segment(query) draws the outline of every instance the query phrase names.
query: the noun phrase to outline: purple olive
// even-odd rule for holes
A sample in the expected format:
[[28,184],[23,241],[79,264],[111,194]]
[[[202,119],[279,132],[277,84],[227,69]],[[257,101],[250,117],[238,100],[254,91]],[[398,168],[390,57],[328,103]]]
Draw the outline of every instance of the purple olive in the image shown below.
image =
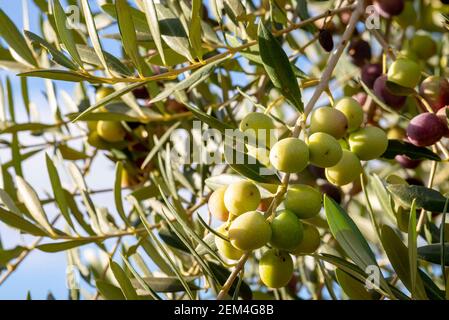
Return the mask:
[[421,96],[425,98],[435,112],[444,107],[445,106],[449,105],[449,81],[442,77],[434,76],[430,76],[423,81],[420,86],[420,92]]
[[374,3],[375,8],[376,8],[380,15],[386,18],[390,18],[392,16],[396,16],[400,14],[404,9],[405,5],[405,1],[403,0],[376,0]]
[[367,96],[368,97],[366,93],[364,92],[358,92],[358,93],[352,96],[357,102],[359,102],[360,105],[364,106],[367,100]]
[[133,94],[136,99],[148,99],[150,98],[149,93],[146,87],[144,86],[142,86],[137,88],[132,91]]
[[388,88],[386,84],[387,82],[387,75],[383,75],[379,77],[378,77],[374,83],[373,89],[377,97],[380,99],[389,106],[396,110],[400,110],[405,104],[406,100],[406,96],[398,96],[393,94]]
[[325,174],[325,169],[323,168],[318,167],[313,165],[309,165],[308,168],[309,172],[316,178],[321,179],[326,179]]
[[430,112],[426,112],[418,115],[411,120],[407,128],[407,136],[410,142],[415,145],[420,146],[429,146],[434,144],[440,140],[447,131],[447,127],[441,120],[438,116]]
[[332,35],[330,31],[326,29],[322,29],[319,33],[319,42],[322,47],[326,52],[330,52],[332,51],[334,47],[334,43]]
[[397,155],[395,158],[395,159],[403,168],[408,169],[414,169],[418,167],[420,165],[421,161],[422,160],[415,160],[408,157],[404,155]]
[[444,135],[445,137],[449,137],[449,129],[447,113],[446,113],[449,108],[449,106],[446,106],[438,110],[437,115],[440,119],[445,125],[446,129],[446,133]]
[[356,39],[351,41],[351,42],[348,49],[348,53],[351,58],[353,63],[358,66],[363,66],[365,63],[370,61],[372,56],[371,47],[369,43],[362,39],[358,38]]
[[334,200],[335,202],[340,203],[341,203],[342,197],[342,193],[340,188],[329,183],[325,183],[319,187],[321,193],[325,194]]
[[361,78],[364,83],[371,89],[372,89],[377,78],[381,76],[382,74],[382,67],[379,63],[375,63],[373,64],[367,64],[362,68],[361,73]]

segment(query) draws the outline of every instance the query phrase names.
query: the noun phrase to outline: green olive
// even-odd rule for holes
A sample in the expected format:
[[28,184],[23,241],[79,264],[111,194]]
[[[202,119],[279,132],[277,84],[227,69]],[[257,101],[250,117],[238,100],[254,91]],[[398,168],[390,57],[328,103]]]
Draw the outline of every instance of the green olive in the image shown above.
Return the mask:
[[362,172],[362,167],[359,158],[352,152],[347,150],[343,150],[343,155],[340,161],[335,166],[325,169],[325,173],[328,181],[335,185],[342,186],[350,183],[359,178],[359,176]]
[[356,130],[360,127],[363,122],[364,116],[363,108],[358,101],[351,97],[345,97],[336,104],[335,108],[343,113],[347,119],[348,123],[348,131],[351,132]]
[[[218,250],[221,255],[231,260],[236,260],[240,259],[244,252],[234,247],[230,242],[223,239],[217,236],[215,236],[215,243]],[[226,237],[228,237],[228,232],[226,229],[226,224],[222,224],[216,231]]]
[[294,249],[299,245],[303,238],[303,229],[301,221],[297,217],[294,213],[288,210],[283,210],[274,218],[271,224],[272,234],[270,244],[275,248],[289,251]]
[[270,134],[274,135],[273,136],[273,140],[275,140],[274,132],[275,128],[275,125],[272,119],[267,115],[263,113],[254,112],[247,115],[241,120],[239,128],[243,132],[247,132],[252,129],[253,136],[257,138],[258,145],[262,147],[266,146],[270,147],[271,143]]
[[429,35],[423,34],[416,34],[410,41],[410,48],[420,59],[425,60],[429,59],[437,53],[437,45],[435,41]]
[[286,286],[292,277],[293,273],[293,260],[291,256],[286,252],[278,251],[274,249],[271,249],[264,253],[260,260],[259,265],[259,275],[261,280],[267,287],[272,288],[280,288]]
[[97,122],[97,131],[99,136],[104,140],[108,142],[113,142],[111,143],[118,142],[124,140],[126,133],[126,132],[120,123],[121,122],[111,121],[104,121],[102,120]]
[[342,155],[342,148],[337,140],[332,136],[326,133],[319,132],[312,134],[309,138],[308,145],[309,149],[310,159],[309,158],[310,163],[318,167],[324,168],[333,166],[338,163]]
[[328,107],[322,107],[317,109],[312,113],[310,123],[310,133],[322,132],[327,133],[338,139],[342,138],[346,134],[348,127],[348,120],[344,114],[340,111],[334,108]]
[[244,213],[250,211],[256,210],[259,205],[261,197],[259,190],[255,184],[249,181],[239,181],[228,186],[224,194],[224,202],[225,206],[230,213],[234,215],[239,215]]
[[255,211],[250,211],[238,216],[231,224],[228,232],[231,243],[233,246],[243,251],[251,251],[262,247],[270,241],[272,234],[270,225],[266,220],[262,213]]
[[315,226],[308,224],[304,223],[306,224],[303,224],[303,230],[304,234],[303,239],[300,243],[291,253],[295,255],[299,255],[310,254],[314,252],[318,249],[320,245],[321,239],[319,231]]
[[227,221],[229,216],[229,212],[226,207],[224,201],[224,197],[227,187],[225,186],[216,190],[211,194],[209,198],[208,203],[209,210],[213,216],[219,220],[223,221]]
[[388,80],[403,87],[410,88],[415,88],[418,84],[421,78],[421,67],[417,63],[410,59],[401,58],[395,61],[390,67],[388,71],[388,75],[387,76]]
[[322,204],[322,196],[320,192],[316,189],[310,186],[306,185],[299,184],[296,184],[289,186],[284,203],[286,209],[292,211],[298,218],[302,219],[306,219],[311,218],[315,216],[320,212]]
[[96,101],[98,101],[102,99],[115,92],[114,88],[110,87],[100,87],[96,92]]
[[296,173],[300,172],[304,170],[308,164],[309,158],[309,150],[306,144],[301,140],[297,138],[287,138],[279,141],[274,145],[270,152],[270,161],[274,168],[282,172],[291,173]]
[[364,161],[375,159],[379,157],[387,150],[388,144],[388,139],[386,133],[381,129],[377,127],[370,126],[361,129],[353,133],[349,136],[349,140],[350,150],[357,155],[360,160],[366,160]]

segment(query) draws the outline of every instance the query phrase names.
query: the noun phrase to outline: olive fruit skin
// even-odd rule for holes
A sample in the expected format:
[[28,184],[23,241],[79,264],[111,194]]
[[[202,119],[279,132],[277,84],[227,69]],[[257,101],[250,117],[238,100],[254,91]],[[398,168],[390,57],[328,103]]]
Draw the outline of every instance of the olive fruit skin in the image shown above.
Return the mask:
[[280,171],[288,173],[295,173],[303,171],[306,167],[308,163],[309,159],[309,150],[306,144],[301,140],[297,138],[286,138],[279,141],[273,146],[270,152],[270,161],[274,168]]
[[321,185],[320,184],[319,189],[321,193],[326,195],[331,198],[337,203],[340,204],[342,200],[342,193],[341,189],[329,183],[325,183]]
[[321,46],[326,52],[330,52],[332,51],[334,47],[334,43],[331,32],[330,31],[326,29],[323,29],[319,31],[319,35],[318,39]]
[[272,220],[271,225],[272,234],[271,238],[270,243],[273,247],[287,251],[292,250],[298,246],[303,239],[303,225],[301,222],[293,212],[287,210],[283,210]]
[[416,169],[421,164],[421,160],[414,160],[404,155],[397,155],[394,159],[405,169]]
[[132,93],[136,99],[149,99],[150,97],[149,93],[146,87],[144,85],[133,90]]
[[382,68],[381,64],[377,63],[372,63],[374,64],[367,64],[362,68],[361,73],[361,78],[364,83],[368,86],[368,88],[372,89],[377,78],[381,76],[382,74]]
[[393,62],[388,71],[388,80],[403,87],[410,88],[415,88],[418,84],[420,80],[421,76],[421,67],[415,62],[412,60],[403,58],[397,60]]
[[352,152],[347,150],[343,150],[343,155],[341,160],[334,166],[326,169],[326,176],[329,182],[333,184],[338,186],[342,186],[350,183],[358,179],[362,171],[362,167],[359,158]]
[[242,214],[246,212],[256,210],[260,202],[261,197],[259,190],[255,184],[249,181],[239,181],[228,186],[224,194],[224,203],[227,210],[232,214],[237,216]]
[[353,133],[349,136],[349,140],[350,150],[357,155],[360,160],[366,160],[364,161],[375,159],[379,157],[387,150],[388,144],[388,138],[385,132],[381,129],[377,127],[370,126],[361,129]]
[[311,116],[310,125],[310,133],[323,132],[331,135],[338,140],[343,137],[346,133],[348,128],[348,120],[344,114],[340,111],[334,108],[328,107],[320,107],[313,112]]
[[272,288],[280,288],[286,286],[292,277],[293,273],[293,260],[291,256],[286,252],[278,251],[274,249],[271,249],[264,253],[259,262],[259,275],[261,280],[267,287]]
[[272,232],[270,224],[265,219],[262,213],[255,211],[250,211],[238,216],[231,224],[228,231],[228,234],[232,245],[236,248],[243,251],[251,251],[260,248],[266,244],[271,240]]
[[377,97],[387,104],[389,106],[396,110],[400,110],[405,104],[407,99],[407,97],[394,95],[389,89],[386,84],[387,82],[387,75],[383,75],[376,79],[376,80],[373,87],[375,93]]
[[405,0],[375,0],[374,5],[378,11],[380,15],[381,15],[386,18],[389,18],[393,16],[396,16],[402,13],[404,9],[405,3],[404,5]]
[[449,108],[448,106],[444,106],[446,107],[439,109],[437,113],[436,114],[445,126],[446,130],[444,135],[445,137],[449,137],[449,136],[448,118],[446,112]]
[[[239,127],[240,131],[244,132],[249,130],[253,130],[250,134],[254,134],[254,138],[256,138],[258,143],[260,147],[266,147],[264,146],[270,147],[270,141],[271,143],[270,135],[272,132],[274,136],[275,125],[272,119],[267,115],[263,113],[253,112],[255,113],[250,113],[245,116],[241,121]],[[257,130],[265,130],[265,132],[260,132]]]
[[348,123],[348,133],[358,129],[363,122],[364,116],[363,108],[354,98],[350,97],[345,97],[336,104],[335,108],[343,113],[347,119]]
[[285,208],[290,211],[294,213],[298,218],[302,219],[306,219],[311,218],[315,216],[320,212],[322,204],[322,196],[320,192],[316,189],[310,186],[301,184],[295,184],[288,187],[284,202]]
[[297,255],[310,254],[315,252],[319,248],[321,241],[319,230],[315,226],[305,223],[303,226],[303,232],[304,234],[303,239],[297,247],[291,252],[293,255]]
[[338,141],[332,136],[326,133],[318,132],[311,135],[308,142],[309,154],[310,155],[309,160],[311,164],[317,167],[323,168],[332,166],[336,164],[341,159],[342,153],[342,149]]
[[429,35],[421,34],[416,34],[410,41],[410,48],[418,57],[419,58],[423,60],[426,60],[430,58],[436,54],[437,50],[437,46],[435,42]]
[[424,97],[431,107],[435,112],[444,107],[449,105],[449,81],[443,77],[435,76],[429,76],[421,83],[420,88],[420,93],[422,97]]
[[99,137],[106,141],[111,143],[123,141],[126,135],[126,132],[120,123],[121,122],[111,121],[98,121],[97,126],[97,130]]
[[369,43],[362,39],[358,38],[351,41],[348,48],[348,53],[351,58],[352,62],[353,63],[358,66],[363,66],[366,62],[371,60],[372,56],[371,47]]
[[213,216],[219,220],[223,221],[227,221],[229,216],[229,212],[225,205],[224,200],[225,190],[226,192],[227,187],[223,186],[213,192],[210,196],[208,202],[208,207],[210,212]]
[[[223,239],[217,236],[215,236],[215,243],[218,250],[221,255],[231,260],[239,260],[244,253],[244,252],[234,247],[230,242]],[[228,232],[226,229],[226,224],[222,224],[216,231],[226,237],[228,236]]]
[[411,120],[407,128],[407,136],[409,141],[413,144],[417,146],[429,146],[434,144],[440,140],[446,132],[447,128],[438,116],[430,112],[426,112],[418,115]]
[[111,87],[100,87],[96,92],[96,101],[98,101],[115,92],[115,90]]

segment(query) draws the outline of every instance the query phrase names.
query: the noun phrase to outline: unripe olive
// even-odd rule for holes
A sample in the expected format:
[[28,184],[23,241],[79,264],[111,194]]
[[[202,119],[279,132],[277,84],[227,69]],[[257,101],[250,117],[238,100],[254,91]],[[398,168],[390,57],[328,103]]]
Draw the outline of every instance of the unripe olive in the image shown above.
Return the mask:
[[343,150],[343,155],[340,161],[334,166],[326,169],[326,176],[329,182],[333,184],[338,186],[342,186],[350,183],[359,178],[359,177],[362,172],[362,167],[360,161],[357,156],[353,153],[347,150]]
[[293,274],[293,260],[291,256],[286,252],[278,251],[274,249],[271,249],[264,253],[259,262],[259,273],[261,281],[269,288],[280,288],[286,286],[290,280]]
[[410,48],[420,59],[425,60],[429,59],[437,53],[437,46],[434,40],[429,35],[421,34],[416,34],[410,41]]
[[262,213],[255,211],[250,211],[238,216],[231,224],[228,232],[231,243],[233,246],[243,251],[251,251],[262,247],[270,241],[272,234],[270,224],[265,219]]
[[274,168],[280,171],[288,173],[297,173],[303,171],[306,167],[308,163],[309,159],[309,150],[306,144],[301,140],[297,138],[286,138],[277,142],[272,148],[270,152],[270,161]]
[[303,239],[300,243],[291,253],[297,255],[310,254],[314,252],[318,249],[320,245],[321,239],[319,231],[315,226],[305,223],[303,226],[303,232],[304,234]]
[[387,150],[388,144],[388,139],[386,133],[381,129],[377,127],[370,126],[361,129],[353,133],[349,136],[349,140],[350,150],[357,155],[360,160],[366,160],[364,161],[375,159],[379,157]]
[[421,76],[421,67],[417,63],[412,60],[408,59],[398,59],[391,65],[388,71],[388,80],[399,85],[403,87],[409,88],[413,88],[417,86],[420,80]]
[[371,60],[372,55],[371,51],[371,47],[369,43],[364,40],[360,38],[358,38],[351,41],[349,46],[348,49],[348,53],[351,58],[352,62],[353,63],[358,66],[363,66],[366,62]]
[[335,108],[340,111],[344,114],[348,122],[348,133],[358,129],[362,123],[364,117],[363,108],[354,98],[350,97],[344,97],[336,104]]
[[409,141],[415,145],[420,146],[429,146],[434,144],[440,140],[447,131],[447,127],[441,120],[438,116],[430,112],[426,112],[418,115],[411,120],[407,128],[407,136]]
[[271,132],[274,136],[275,125],[272,119],[267,114],[257,112],[253,112],[246,115],[241,121],[239,127],[242,132],[249,130],[254,130],[251,131],[261,147],[265,146],[270,147],[270,140],[271,142],[270,136]]
[[322,132],[327,133],[338,139],[342,138],[345,135],[348,128],[348,121],[344,114],[340,111],[334,108],[328,107],[322,107],[317,109],[312,113],[310,123],[310,133]]
[[[244,252],[234,247],[230,242],[223,239],[217,236],[215,236],[215,243],[218,250],[220,254],[227,258],[231,260],[236,260],[240,259]],[[226,229],[226,224],[222,224],[216,231],[226,237],[229,237],[228,232]]]
[[431,107],[435,112],[444,107],[449,105],[449,81],[443,77],[435,76],[430,76],[421,83],[420,88],[420,93],[422,97],[424,97]]
[[398,96],[393,94],[386,84],[387,82],[387,75],[382,75],[375,81],[373,89],[377,97],[389,106],[396,110],[399,110],[405,105],[407,98],[406,96]]
[[379,14],[386,18],[390,18],[390,17],[399,15],[404,9],[404,0],[375,0],[374,4]]
[[321,209],[322,203],[322,197],[320,192],[311,186],[299,184],[289,186],[287,191],[286,196],[284,203],[286,209],[292,211],[298,218],[302,219],[306,219],[311,218],[317,215]]
[[399,24],[403,29],[407,28],[407,27],[415,24],[417,19],[417,14],[413,4],[413,1],[405,1],[404,8],[402,12],[394,18],[394,21]]
[[102,99],[115,92],[114,88],[110,87],[100,87],[96,92],[96,101],[98,101]]
[[224,200],[225,190],[226,192],[227,187],[223,186],[213,192],[210,196],[208,202],[208,207],[210,212],[213,216],[219,220],[223,221],[227,221],[229,216],[229,212],[225,205]]
[[111,121],[104,121],[102,120],[97,122],[97,131],[99,136],[104,140],[108,142],[112,142],[112,143],[121,141],[125,138],[126,132],[120,123],[121,122]]
[[342,149],[338,141],[332,136],[326,133],[318,132],[311,135],[308,142],[309,152],[310,157],[309,158],[310,163],[315,166],[323,168],[332,166],[336,164],[340,159],[342,155]]
[[288,210],[283,210],[275,217],[271,223],[272,235],[270,243],[275,248],[289,251],[297,247],[303,238],[303,225],[294,213]]
[[366,84],[368,88],[372,89],[377,78],[382,75],[382,68],[381,64],[377,63],[373,63],[375,64],[367,64],[362,68],[361,73],[361,77],[362,81]]
[[242,214],[246,212],[255,210],[258,206],[261,198],[259,190],[255,184],[249,181],[239,181],[228,186],[224,194],[224,202],[225,206],[230,213],[234,215],[238,215]]

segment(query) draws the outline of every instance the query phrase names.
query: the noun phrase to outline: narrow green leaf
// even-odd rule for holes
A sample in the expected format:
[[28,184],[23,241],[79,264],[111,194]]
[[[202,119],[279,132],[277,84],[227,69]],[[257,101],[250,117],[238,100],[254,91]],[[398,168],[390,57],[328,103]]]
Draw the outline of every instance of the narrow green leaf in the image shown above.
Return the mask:
[[115,262],[111,260],[110,263],[110,267],[116,279],[120,286],[121,290],[123,294],[127,300],[138,300],[140,299],[135,290],[130,280],[122,268]]
[[414,199],[416,199],[416,208],[434,212],[443,212],[446,201],[446,198],[442,194],[435,190],[422,186],[412,185],[396,184],[392,184],[387,186],[387,188],[403,206],[407,207],[411,207]]
[[16,214],[4,209],[0,206],[0,220],[6,224],[12,227],[20,230],[26,233],[37,236],[48,236],[48,234],[37,226],[25,219],[21,217]]
[[69,209],[66,201],[64,191],[60,179],[59,175],[55,166],[53,162],[46,153],[46,161],[47,169],[56,202],[63,216],[69,225],[73,228],[75,228],[71,219]]
[[56,26],[56,29],[59,39],[62,43],[67,51],[77,64],[81,67],[83,66],[80,56],[76,48],[76,43],[74,39],[73,34],[71,29],[67,28],[68,23],[66,14],[59,1],[60,0],[53,0],[52,3],[53,12]]
[[445,243],[445,254],[444,258],[442,257],[441,252],[441,244],[437,243],[439,244],[433,244],[420,247],[417,250],[420,259],[431,262],[437,264],[441,264],[442,261],[444,261],[445,266],[449,266],[449,243]]
[[[129,70],[131,69],[123,63],[117,58],[113,55],[103,50],[103,55],[110,70],[119,75],[127,76],[131,77],[134,76],[133,71]],[[97,54],[96,53],[95,49],[87,45],[77,44],[76,47],[83,62],[89,64],[93,65],[97,67],[102,68],[102,63]]]
[[202,4],[202,0],[192,0],[192,4],[190,20],[189,31],[189,37],[190,43],[197,57],[200,59],[202,58],[202,31],[201,24]]
[[5,266],[12,260],[20,256],[27,248],[20,246],[13,247],[15,248],[5,250],[0,247],[0,269]]
[[427,148],[423,147],[419,147],[407,142],[402,141],[398,140],[389,140],[387,149],[382,156],[382,158],[390,159],[394,159],[397,155],[404,155],[412,159],[420,160],[424,160],[426,159],[436,161],[441,161],[440,156],[436,154],[432,151]]
[[108,300],[124,300],[126,299],[124,295],[123,294],[121,289],[103,280],[96,280],[96,286],[101,295],[104,298]]
[[164,65],[166,65],[166,61],[164,49],[162,44],[162,40],[158,18],[154,0],[143,0],[144,8],[146,17],[152,37],[162,61]]
[[123,166],[121,162],[117,162],[115,174],[114,193],[114,199],[116,208],[121,218],[125,223],[129,227],[129,223],[124,210],[122,198],[122,191],[121,187],[122,183],[122,176]]
[[288,57],[280,45],[270,31],[264,26],[263,22],[259,22],[258,38],[260,54],[264,67],[274,86],[279,89],[286,98],[296,107],[298,111],[303,112],[304,108],[300,89],[295,75],[290,64]]
[[[184,287],[177,277],[144,277],[143,280],[147,285],[151,287],[154,291],[164,293],[181,292],[186,291]],[[199,290],[199,287],[192,282],[196,279],[192,277],[186,279],[191,290]],[[135,287],[142,288],[137,280],[133,279],[131,281]]]
[[44,252],[51,253],[56,253],[58,252],[65,251],[85,245],[93,242],[93,240],[71,240],[67,241],[38,245],[36,248]]
[[16,178],[17,188],[23,202],[33,218],[51,235],[56,235],[40,203],[40,201],[36,193],[32,188],[23,178],[18,176]]
[[408,255],[409,259],[410,269],[411,289],[412,297],[416,297],[416,293],[417,271],[418,267],[417,262],[417,232],[416,227],[417,223],[416,216],[416,200],[414,199],[411,206],[410,213],[408,232]]
[[156,300],[162,300],[162,298],[146,283],[133,267],[122,255],[122,258],[126,265],[133,275],[134,275],[135,279],[131,279],[131,283],[132,285],[132,280],[136,280],[143,288],[146,292],[148,292],[151,297]]
[[32,52],[24,38],[13,22],[6,14],[3,10],[0,9],[0,24],[1,26],[0,31],[0,35],[8,44],[11,49],[16,53],[27,63],[32,66],[38,67],[37,62]]
[[100,83],[103,82],[95,78],[72,71],[68,70],[46,69],[35,69],[35,70],[24,72],[17,74],[18,76],[35,77],[56,80],[72,82],[78,82],[87,81],[93,83]]
[[350,299],[355,300],[373,300],[371,293],[367,291],[365,286],[363,282],[361,282],[344,271],[338,268],[335,271],[336,278],[342,289],[347,294]]

